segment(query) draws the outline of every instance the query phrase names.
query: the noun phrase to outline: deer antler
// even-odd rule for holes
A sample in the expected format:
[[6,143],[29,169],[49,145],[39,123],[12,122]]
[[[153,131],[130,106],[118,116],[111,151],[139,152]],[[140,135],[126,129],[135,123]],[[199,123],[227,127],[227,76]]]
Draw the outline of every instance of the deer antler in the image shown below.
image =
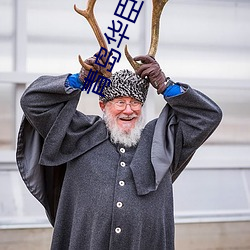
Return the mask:
[[[90,25],[95,34],[96,37],[100,46],[101,47],[105,48],[108,52],[108,47],[103,35],[96,20],[94,13],[94,6],[96,2],[96,0],[88,0],[86,10],[81,10],[76,7],[76,5],[74,5],[74,10],[79,14],[85,17]],[[87,70],[94,69],[92,66],[90,66],[83,61],[80,55],[79,56],[79,61],[83,68]],[[107,72],[105,68],[101,67],[101,72],[105,77],[109,77],[113,74],[111,72]]]
[[[150,47],[148,53],[149,56],[155,57],[157,50],[159,39],[159,35],[160,19],[162,11],[165,5],[168,1],[169,0],[152,0],[153,5],[152,16],[151,35],[151,42]],[[128,51],[127,44],[125,47],[125,54],[132,67],[136,70],[142,65],[138,63],[139,62],[134,61],[132,57],[129,53]]]

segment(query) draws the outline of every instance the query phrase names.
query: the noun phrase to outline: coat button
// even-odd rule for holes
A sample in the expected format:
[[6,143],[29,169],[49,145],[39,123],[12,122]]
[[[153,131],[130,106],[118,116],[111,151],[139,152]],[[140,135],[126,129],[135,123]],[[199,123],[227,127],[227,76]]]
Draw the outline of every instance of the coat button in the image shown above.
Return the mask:
[[126,166],[125,162],[122,162],[119,164],[123,167],[125,167]]
[[120,148],[120,152],[123,153],[125,153],[125,149],[124,148]]
[[121,228],[120,227],[116,227],[118,228],[115,228],[115,232],[118,234],[122,233],[121,232]]
[[126,185],[125,184],[125,182],[123,181],[119,181],[119,185],[122,186]]
[[116,204],[118,208],[120,208],[124,205],[123,204],[122,202],[117,202],[117,204]]

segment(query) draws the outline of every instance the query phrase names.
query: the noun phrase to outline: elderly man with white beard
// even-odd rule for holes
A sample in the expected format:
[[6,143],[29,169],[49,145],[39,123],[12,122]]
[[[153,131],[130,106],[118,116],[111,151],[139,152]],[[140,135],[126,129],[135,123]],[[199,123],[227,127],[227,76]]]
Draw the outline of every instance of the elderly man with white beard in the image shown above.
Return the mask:
[[[29,190],[45,207],[49,220],[54,228],[51,249],[60,250],[68,249],[101,250],[174,250],[173,183],[189,162],[195,152],[213,132],[221,121],[222,114],[220,109],[210,98],[186,84],[176,83],[165,76],[156,60],[148,56],[139,56],[134,59],[142,62],[142,66],[134,73],[128,70],[122,70],[112,74],[110,87],[106,85],[98,103],[104,114],[102,118],[98,116],[84,114],[76,110],[84,80],[88,74],[87,70],[82,69],[80,73],[53,77],[45,76],[39,78],[27,88],[21,100],[24,115],[19,134],[17,150],[17,163],[21,174]],[[143,117],[143,108],[150,83],[155,88],[160,97],[166,99],[166,104],[158,118],[151,121],[144,126]],[[87,64],[94,66],[95,57],[86,60]]]

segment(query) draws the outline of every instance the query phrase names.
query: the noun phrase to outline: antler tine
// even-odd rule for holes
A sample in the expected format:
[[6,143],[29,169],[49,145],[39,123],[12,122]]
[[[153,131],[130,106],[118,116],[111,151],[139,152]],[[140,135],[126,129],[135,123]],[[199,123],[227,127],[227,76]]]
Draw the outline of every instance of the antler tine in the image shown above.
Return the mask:
[[[150,47],[148,53],[149,56],[155,57],[157,50],[159,39],[159,35],[160,19],[162,11],[165,5],[168,1],[169,0],[152,0],[153,5],[152,16],[151,35],[151,42]],[[134,61],[132,57],[129,53],[126,44],[125,49],[125,54],[132,67],[136,70],[142,65],[135,61]]]
[[153,3],[152,19],[151,34],[151,41],[150,48],[148,54],[149,55],[153,57],[155,57],[157,51],[159,39],[160,20],[161,14],[165,5],[168,1],[169,0],[154,0],[152,1]]
[[[108,47],[103,35],[97,22],[94,13],[94,8],[96,1],[97,0],[88,0],[86,10],[81,10],[76,7],[76,5],[74,5],[74,10],[79,14],[85,17],[90,25],[95,34],[95,35],[100,46],[100,47],[104,47],[108,52]],[[79,61],[82,66],[83,67],[87,70],[94,69],[92,68],[94,67],[90,66],[83,61],[80,55],[79,56]],[[106,77],[110,77],[112,74],[111,72],[107,72],[105,69],[106,68],[101,68],[101,70],[102,74]]]
[[135,71],[138,70],[141,65],[141,64],[135,61],[132,57],[128,51],[128,48],[126,44],[125,46],[125,50],[124,48],[125,55],[127,58],[127,59]]

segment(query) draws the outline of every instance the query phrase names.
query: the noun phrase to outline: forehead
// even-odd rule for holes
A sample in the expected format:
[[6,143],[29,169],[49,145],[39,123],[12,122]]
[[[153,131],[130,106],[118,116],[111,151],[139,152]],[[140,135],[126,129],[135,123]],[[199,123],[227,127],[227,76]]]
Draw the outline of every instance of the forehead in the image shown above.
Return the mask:
[[124,96],[120,97],[117,97],[112,100],[113,101],[120,101],[118,100],[127,101],[135,101],[136,99],[132,97]]

